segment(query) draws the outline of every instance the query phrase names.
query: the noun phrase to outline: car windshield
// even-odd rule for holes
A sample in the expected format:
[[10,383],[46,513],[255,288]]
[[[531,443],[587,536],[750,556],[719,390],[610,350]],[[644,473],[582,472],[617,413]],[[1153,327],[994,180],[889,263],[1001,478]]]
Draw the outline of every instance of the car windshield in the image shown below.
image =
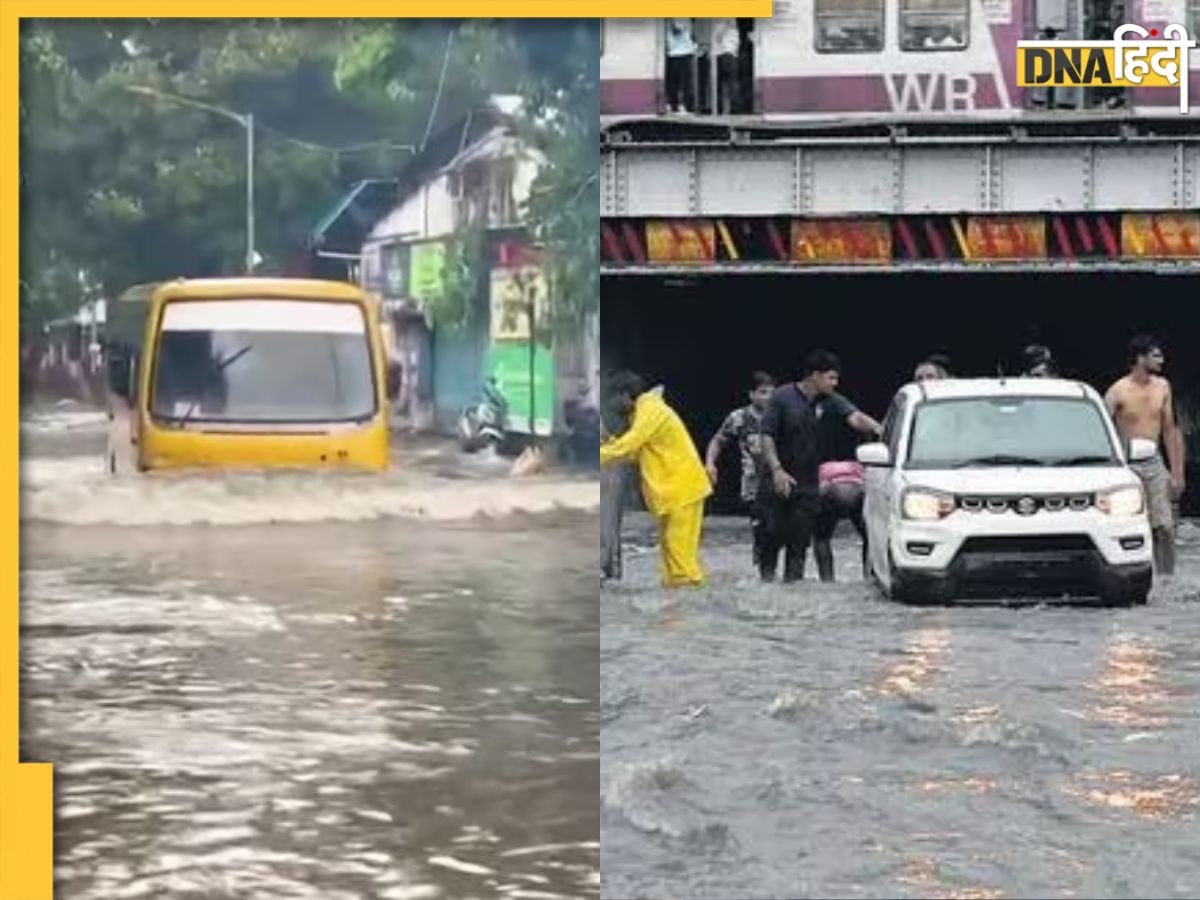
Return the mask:
[[1084,398],[1005,397],[1001,398],[971,398],[929,401],[920,405],[916,411],[908,455],[908,467],[914,469],[964,468],[976,466],[1029,465],[1033,466],[1114,465],[1119,463],[1101,408],[1094,402]]
[[151,411],[158,418],[178,421],[303,423],[360,420],[375,414],[376,400],[369,342],[363,310],[354,304],[292,300],[235,299],[169,302],[164,308],[155,361]]

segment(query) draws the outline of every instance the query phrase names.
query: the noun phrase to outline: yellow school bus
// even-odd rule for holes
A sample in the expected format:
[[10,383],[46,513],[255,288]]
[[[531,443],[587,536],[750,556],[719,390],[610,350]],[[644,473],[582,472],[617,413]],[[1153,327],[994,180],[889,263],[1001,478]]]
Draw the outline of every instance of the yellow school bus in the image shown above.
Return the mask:
[[110,473],[182,468],[328,468],[382,470],[388,466],[389,448],[387,371],[378,300],[350,284],[312,280],[249,278],[180,280],[131,288],[111,305],[107,325],[109,417],[108,466]]

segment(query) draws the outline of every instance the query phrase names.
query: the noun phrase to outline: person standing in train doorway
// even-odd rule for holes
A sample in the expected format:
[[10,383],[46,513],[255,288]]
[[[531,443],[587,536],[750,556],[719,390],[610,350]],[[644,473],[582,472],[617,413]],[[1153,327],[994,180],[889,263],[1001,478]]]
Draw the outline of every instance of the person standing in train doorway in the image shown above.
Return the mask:
[[693,34],[692,19],[674,18],[665,20],[666,68],[666,82],[668,111],[680,113],[692,111],[694,107],[692,92],[693,63],[696,55],[697,47]]
[[1169,472],[1159,454],[1149,460],[1129,464],[1143,481],[1152,535],[1154,563],[1158,573],[1173,575],[1175,563],[1173,502],[1180,499],[1185,489],[1185,456],[1183,435],[1177,421],[1170,382],[1161,375],[1165,362],[1165,355],[1159,342],[1151,336],[1140,335],[1130,342],[1128,356],[1130,372],[1111,386],[1105,396],[1105,401],[1123,440],[1127,442],[1136,437],[1165,445],[1169,466]]
[[740,37],[737,20],[732,18],[712,19],[712,56],[716,60],[717,72],[717,89],[718,101],[716,111],[722,115],[730,115],[741,111],[739,92],[739,61]]
[[691,437],[679,416],[664,400],[661,387],[647,390],[641,377],[631,372],[622,372],[612,376],[607,392],[619,413],[630,417],[630,427],[622,436],[601,443],[601,466],[609,466],[635,460],[639,465],[643,497],[650,512],[659,520],[662,584],[668,589],[703,585],[706,579],[699,558],[705,499],[712,494],[712,487]]

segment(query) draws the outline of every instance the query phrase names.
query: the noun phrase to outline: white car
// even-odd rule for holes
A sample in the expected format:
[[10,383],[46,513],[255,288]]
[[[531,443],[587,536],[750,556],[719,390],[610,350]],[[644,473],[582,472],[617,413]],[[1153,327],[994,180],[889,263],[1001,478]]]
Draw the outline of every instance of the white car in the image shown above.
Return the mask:
[[[947,379],[907,385],[897,395],[887,417],[882,442],[859,446],[857,455],[866,472],[865,508],[871,571],[888,597],[905,602],[1089,597],[1116,606],[1145,603],[1152,584],[1152,548],[1142,483],[1127,464],[1126,451],[1100,396],[1087,385],[1068,379]],[[1158,451],[1154,443],[1134,438],[1128,449],[1128,460],[1148,459]]]

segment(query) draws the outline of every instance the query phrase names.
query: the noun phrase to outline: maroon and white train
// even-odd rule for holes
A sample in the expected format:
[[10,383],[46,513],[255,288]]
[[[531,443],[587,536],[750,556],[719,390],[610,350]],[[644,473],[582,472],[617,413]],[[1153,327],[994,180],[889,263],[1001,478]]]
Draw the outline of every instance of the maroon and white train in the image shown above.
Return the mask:
[[[1200,27],[1200,0],[921,0],[775,0],[773,18],[743,22],[741,48],[744,87],[754,87],[741,112],[768,119],[933,116],[1017,118],[1030,111],[1085,109],[1116,107],[1139,116],[1179,114],[1178,89],[1134,88],[1125,93],[1058,89],[1056,96],[1017,86],[1016,43],[1021,40],[1053,36],[1066,40],[1111,39],[1112,29],[1126,22],[1161,31],[1166,24],[1183,24],[1194,39]],[[601,116],[604,121],[658,116],[667,111],[665,26],[662,19],[604,19],[601,64]],[[1190,51],[1190,112],[1200,128],[1200,50]],[[695,20],[695,33],[701,38],[709,32],[705,20]],[[703,91],[709,76],[702,72],[691,79]]]

